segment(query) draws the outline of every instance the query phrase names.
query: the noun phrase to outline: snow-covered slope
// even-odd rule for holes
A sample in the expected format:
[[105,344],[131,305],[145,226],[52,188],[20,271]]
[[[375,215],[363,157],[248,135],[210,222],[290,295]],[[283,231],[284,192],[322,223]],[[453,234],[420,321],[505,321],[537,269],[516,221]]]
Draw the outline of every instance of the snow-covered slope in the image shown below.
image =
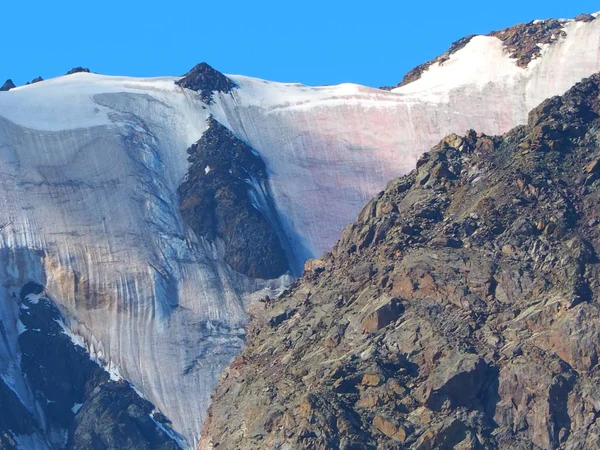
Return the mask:
[[419,80],[390,92],[349,84],[321,87],[276,83],[239,76],[229,76],[239,86],[230,93],[216,93],[212,105],[203,104],[198,94],[174,85],[175,78],[136,79],[79,73],[0,93],[0,264],[4,267],[2,301],[8,303],[14,290],[35,276],[76,320],[71,325],[87,342],[92,352],[118,370],[166,414],[192,446],[198,437],[211,391],[224,365],[236,354],[241,344],[246,302],[256,290],[279,287],[286,279],[267,282],[252,280],[235,273],[223,262],[221,244],[197,239],[185,226],[179,212],[177,188],[187,172],[186,149],[201,137],[210,114],[257,150],[267,166],[274,202],[294,251],[296,269],[307,259],[330,248],[343,226],[350,222],[368,198],[383,188],[388,180],[412,169],[419,155],[446,134],[473,129],[490,134],[500,134],[525,121],[529,110],[546,97],[562,93],[580,79],[600,70],[600,19],[589,22],[565,22],[566,37],[542,49],[542,56],[525,68],[518,67],[496,37],[476,37],[442,65],[434,64]]

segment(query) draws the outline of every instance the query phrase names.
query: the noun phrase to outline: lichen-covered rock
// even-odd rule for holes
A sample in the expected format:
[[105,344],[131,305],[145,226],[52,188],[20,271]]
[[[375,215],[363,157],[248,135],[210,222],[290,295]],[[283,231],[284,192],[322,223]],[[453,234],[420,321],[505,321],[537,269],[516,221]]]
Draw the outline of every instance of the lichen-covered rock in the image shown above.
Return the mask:
[[413,173],[393,181],[363,209],[356,222],[346,228],[334,250],[308,266],[303,278],[279,298],[267,301],[253,314],[244,351],[224,375],[215,393],[199,448],[246,449],[395,449],[587,449],[600,447],[600,369],[598,362],[600,335],[600,221],[600,180],[590,178],[600,154],[600,74],[582,81],[563,96],[551,98],[530,113],[529,123],[497,138],[470,132],[465,136],[450,135],[422,157]]

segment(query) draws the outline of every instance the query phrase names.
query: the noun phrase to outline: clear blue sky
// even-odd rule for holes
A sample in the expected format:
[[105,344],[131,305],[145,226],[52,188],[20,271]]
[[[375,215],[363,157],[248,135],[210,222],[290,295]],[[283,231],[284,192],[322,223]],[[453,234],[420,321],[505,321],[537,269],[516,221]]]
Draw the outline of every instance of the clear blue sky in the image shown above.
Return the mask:
[[477,1],[307,0],[299,2],[252,0],[185,0],[171,1],[111,0],[93,1],[71,0],[4,0],[0,9],[0,84],[8,77],[21,84],[39,75],[46,78],[62,74],[74,66],[83,65],[98,73],[139,76],[180,75],[197,63],[204,60],[222,72],[242,74],[280,81],[296,81],[311,85],[353,82],[373,86],[389,85],[399,82],[407,70],[444,52],[453,41],[470,34],[483,33],[539,18],[572,17],[580,13],[600,11],[600,2],[580,0],[506,0],[494,2]]

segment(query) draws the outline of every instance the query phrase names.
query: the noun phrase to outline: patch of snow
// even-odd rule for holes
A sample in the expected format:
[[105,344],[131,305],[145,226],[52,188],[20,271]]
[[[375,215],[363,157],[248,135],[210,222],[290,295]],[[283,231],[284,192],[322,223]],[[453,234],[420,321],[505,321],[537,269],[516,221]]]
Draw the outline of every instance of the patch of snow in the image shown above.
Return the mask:
[[74,413],[72,414],[77,414],[79,410],[80,410],[83,405],[82,403],[75,403],[71,410]]
[[117,364],[113,363],[111,359],[103,368],[108,372],[112,381],[121,381],[124,379]]
[[58,319],[54,319],[56,323],[58,323],[62,329],[62,333],[68,336],[74,345],[81,347],[87,350],[87,346],[83,337],[79,335],[72,332],[70,328],[66,326],[62,320]]

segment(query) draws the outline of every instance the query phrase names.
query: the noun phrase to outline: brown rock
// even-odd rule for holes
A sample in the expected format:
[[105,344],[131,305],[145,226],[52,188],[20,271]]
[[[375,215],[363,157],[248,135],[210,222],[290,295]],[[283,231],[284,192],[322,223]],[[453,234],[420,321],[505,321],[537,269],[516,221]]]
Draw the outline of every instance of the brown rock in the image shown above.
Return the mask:
[[402,313],[403,309],[398,299],[394,298],[385,304],[377,308],[376,310],[369,314],[362,320],[361,325],[363,332],[369,333],[374,332],[383,328],[399,318]]
[[361,383],[364,386],[376,387],[381,385],[382,384],[384,380],[382,378],[379,374],[364,374]]
[[310,259],[308,260],[307,260],[304,266],[304,271],[321,271],[325,269],[325,263],[323,260],[319,259]]
[[402,443],[406,440],[407,435],[406,431],[403,427],[399,426],[388,420],[378,415],[373,419],[373,425],[381,432],[390,438]]

